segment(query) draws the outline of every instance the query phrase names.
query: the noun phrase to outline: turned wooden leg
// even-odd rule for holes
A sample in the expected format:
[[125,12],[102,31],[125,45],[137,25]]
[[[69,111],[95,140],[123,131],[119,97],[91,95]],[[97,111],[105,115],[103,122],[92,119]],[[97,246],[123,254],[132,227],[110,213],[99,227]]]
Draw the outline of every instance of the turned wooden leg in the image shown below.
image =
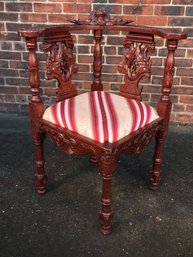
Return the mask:
[[42,134],[42,138],[35,142],[36,152],[36,167],[35,182],[35,186],[36,184],[38,194],[44,194],[46,192],[47,176],[45,173],[44,168],[44,158],[43,149],[43,145],[44,139]]
[[103,235],[106,235],[110,233],[112,228],[113,214],[111,206],[112,200],[112,194],[111,190],[112,180],[112,176],[115,170],[115,158],[112,156],[104,156],[104,158],[101,158],[99,165],[100,172],[103,178],[102,197],[101,199],[102,205],[101,209],[99,213],[99,218],[100,230]]
[[112,178],[107,178],[103,177],[103,187],[101,203],[102,201],[102,207],[99,213],[99,217],[100,229],[101,233],[105,235],[109,234],[111,232],[112,226],[113,214],[111,206],[112,198],[111,188]]
[[156,142],[154,155],[153,160],[152,170],[150,171],[149,178],[149,188],[154,191],[158,189],[160,181],[161,173],[161,169],[162,151],[164,139],[164,134],[165,133],[161,132],[156,135]]

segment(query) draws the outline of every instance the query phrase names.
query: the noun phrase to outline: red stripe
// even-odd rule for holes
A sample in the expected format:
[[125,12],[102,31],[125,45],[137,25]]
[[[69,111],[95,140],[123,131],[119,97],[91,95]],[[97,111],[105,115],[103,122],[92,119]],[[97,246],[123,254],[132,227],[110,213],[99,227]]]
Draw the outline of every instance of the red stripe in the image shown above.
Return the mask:
[[57,104],[54,104],[51,109],[52,116],[54,120],[54,124],[55,123],[58,125],[60,125],[60,123],[58,119],[58,115],[59,115],[57,112]]
[[90,105],[91,112],[92,116],[92,129],[94,137],[95,140],[99,141],[100,137],[99,136],[98,121],[98,117],[96,109],[96,105],[94,97],[94,94],[91,92],[88,93],[88,94]]
[[147,115],[145,123],[146,124],[150,122],[150,119],[152,111],[150,106],[146,104],[145,103],[147,114]]
[[118,138],[118,123],[117,114],[114,106],[112,101],[111,94],[107,93],[103,94],[105,95],[107,101],[107,105],[108,105],[110,111],[109,112],[109,113],[111,117],[111,121],[113,129],[113,142],[115,142]]
[[67,128],[67,126],[65,114],[65,101],[62,101],[61,104],[61,112],[60,110],[61,114],[61,118],[63,122],[64,126],[64,128]]
[[131,111],[132,118],[131,116],[130,121],[132,122],[131,129],[130,133],[136,130],[137,120],[137,113],[136,108],[132,100],[127,99],[127,101],[129,108]]
[[144,113],[144,109],[140,101],[136,101],[137,105],[138,104],[140,111],[140,120],[139,127],[141,127],[144,121],[145,116]]
[[102,116],[103,124],[104,140],[104,142],[108,141],[109,137],[107,124],[107,119],[105,111],[104,105],[101,94],[101,91],[97,91],[97,95],[99,102],[99,104]]
[[75,98],[73,97],[68,99],[69,109],[68,117],[71,125],[71,130],[77,132],[77,128],[75,118]]

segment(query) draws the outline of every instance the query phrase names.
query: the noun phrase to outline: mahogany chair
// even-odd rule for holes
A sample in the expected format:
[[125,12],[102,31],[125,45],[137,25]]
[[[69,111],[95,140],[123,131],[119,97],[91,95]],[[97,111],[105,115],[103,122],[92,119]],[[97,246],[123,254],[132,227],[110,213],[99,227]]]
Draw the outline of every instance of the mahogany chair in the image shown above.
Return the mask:
[[[27,47],[29,51],[29,82],[31,89],[31,101],[29,106],[30,112],[32,138],[36,149],[36,166],[35,183],[37,187],[38,194],[44,194],[46,190],[47,178],[44,168],[43,144],[46,135],[60,148],[67,154],[91,154],[93,162],[98,163],[100,173],[103,179],[102,196],[102,205],[99,215],[100,230],[104,234],[111,233],[113,214],[111,206],[112,199],[111,188],[112,177],[115,171],[117,159],[121,153],[139,153],[155,138],[156,142],[152,168],[149,174],[149,186],[151,190],[156,190],[159,185],[163,143],[167,134],[171,108],[170,94],[174,75],[174,53],[177,48],[178,40],[186,38],[186,34],[174,32],[164,29],[129,25],[129,21],[119,20],[113,20],[102,9],[91,13],[88,20],[84,22],[77,20],[71,24],[59,26],[38,26],[28,30],[20,30],[19,35],[25,38]],[[124,73],[125,83],[120,85],[120,93],[103,92],[103,85],[101,81],[102,67],[102,50],[101,43],[103,31],[122,31],[127,32],[123,46],[125,50],[123,60],[118,67],[119,71]],[[94,40],[93,69],[93,80],[90,91],[82,94],[77,93],[76,87],[72,82],[72,76],[78,69],[73,52],[73,42],[70,31],[89,31],[93,31]],[[163,77],[161,96],[156,109],[141,101],[142,89],[138,86],[142,77],[151,75],[151,57],[148,53],[155,50],[155,41],[154,36],[166,39],[167,53]],[[59,82],[56,91],[56,102],[47,109],[40,97],[40,82],[37,56],[36,52],[37,42],[40,37],[44,37],[43,50],[48,54],[46,65],[47,80],[55,79]]]

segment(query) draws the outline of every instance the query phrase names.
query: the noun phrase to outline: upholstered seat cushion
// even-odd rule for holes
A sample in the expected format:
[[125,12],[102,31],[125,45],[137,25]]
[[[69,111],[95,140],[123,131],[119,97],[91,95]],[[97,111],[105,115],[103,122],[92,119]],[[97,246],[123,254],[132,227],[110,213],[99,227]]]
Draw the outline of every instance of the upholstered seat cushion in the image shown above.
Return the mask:
[[45,110],[43,117],[43,119],[75,132],[102,143],[107,142],[113,143],[118,140],[149,123],[159,117],[155,109],[149,105],[135,100],[130,99],[111,93],[100,91],[94,91],[86,93],[58,102],[54,104]]

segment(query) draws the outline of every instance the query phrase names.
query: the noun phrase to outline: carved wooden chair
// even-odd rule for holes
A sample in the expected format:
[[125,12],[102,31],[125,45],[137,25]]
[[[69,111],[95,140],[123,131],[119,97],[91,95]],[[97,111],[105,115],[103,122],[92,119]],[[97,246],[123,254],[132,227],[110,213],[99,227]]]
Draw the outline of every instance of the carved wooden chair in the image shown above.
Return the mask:
[[[113,20],[102,9],[91,13],[88,20],[84,22],[77,20],[71,24],[59,26],[48,26],[34,27],[30,30],[20,30],[19,35],[25,38],[27,47],[29,51],[29,80],[31,91],[30,113],[32,136],[36,149],[36,166],[35,183],[37,187],[38,194],[44,194],[46,190],[47,177],[44,168],[43,143],[46,135],[66,153],[71,154],[91,154],[93,162],[97,162],[103,179],[102,196],[102,207],[99,213],[100,230],[104,234],[111,233],[113,214],[111,206],[112,199],[111,190],[112,177],[115,171],[117,159],[121,153],[141,153],[144,148],[155,136],[156,142],[152,168],[149,174],[149,187],[153,190],[157,190],[160,180],[160,169],[162,154],[162,146],[167,134],[171,108],[170,95],[174,72],[174,53],[177,47],[178,40],[186,38],[186,34],[173,32],[168,30],[130,25],[129,21],[119,20]],[[119,71],[123,73],[125,78],[124,83],[120,85],[120,90],[118,94],[103,91],[103,85],[101,81],[102,67],[102,50],[101,43],[103,30],[110,31],[122,31],[127,32],[123,46],[125,50],[123,60],[118,67]],[[93,80],[90,91],[79,95],[72,81],[72,76],[78,69],[73,52],[73,42],[70,31],[89,31],[93,31],[94,39],[93,72]],[[148,53],[155,50],[155,42],[154,35],[165,39],[168,52],[166,57],[163,78],[161,96],[156,109],[141,101],[141,94],[142,90],[138,85],[142,77],[151,75],[151,60]],[[58,83],[56,102],[46,109],[40,97],[40,84],[38,62],[36,51],[38,37],[44,37],[43,49],[48,55],[46,65],[47,80],[56,79]]]

